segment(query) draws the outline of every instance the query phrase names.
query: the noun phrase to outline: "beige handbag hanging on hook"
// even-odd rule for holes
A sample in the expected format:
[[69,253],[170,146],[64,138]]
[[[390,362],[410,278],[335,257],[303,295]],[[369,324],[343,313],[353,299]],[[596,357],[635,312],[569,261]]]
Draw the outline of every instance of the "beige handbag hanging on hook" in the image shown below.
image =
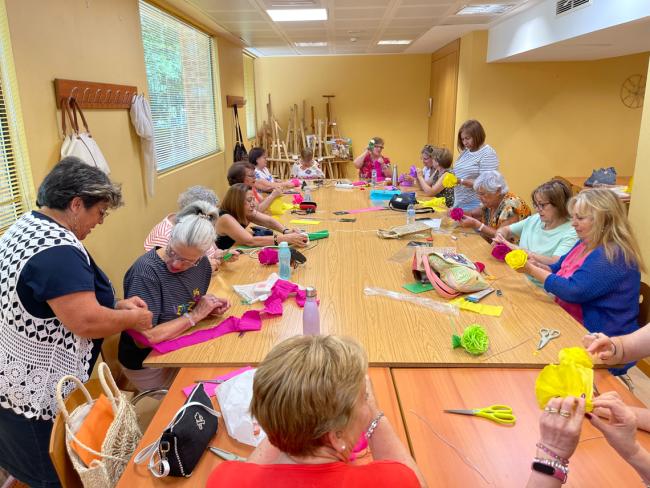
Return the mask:
[[[84,115],[75,98],[61,98],[62,127],[64,138],[61,149],[61,159],[69,156],[73,156],[78,158],[90,166],[96,167],[106,174],[110,174],[110,169],[106,160],[95,140],[90,133],[87,122]],[[85,131],[80,131],[77,122],[77,111],[81,118]],[[66,114],[70,123],[71,129],[71,133],[67,134],[66,119]]]

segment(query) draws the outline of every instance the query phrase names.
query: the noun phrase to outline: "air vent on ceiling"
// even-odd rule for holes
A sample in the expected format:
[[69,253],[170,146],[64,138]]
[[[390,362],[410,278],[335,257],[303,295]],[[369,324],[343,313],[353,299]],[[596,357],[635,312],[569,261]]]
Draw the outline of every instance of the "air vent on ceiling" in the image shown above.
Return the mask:
[[593,0],[558,0],[556,3],[556,16],[566,14],[575,10],[580,7],[584,7],[591,4]]

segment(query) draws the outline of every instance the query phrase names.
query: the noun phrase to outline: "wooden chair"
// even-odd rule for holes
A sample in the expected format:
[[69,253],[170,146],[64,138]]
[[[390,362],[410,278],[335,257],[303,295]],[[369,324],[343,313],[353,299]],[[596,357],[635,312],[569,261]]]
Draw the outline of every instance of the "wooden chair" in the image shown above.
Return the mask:
[[573,196],[574,196],[581,192],[583,188],[579,186],[572,183],[564,177],[560,176],[554,176],[553,178],[554,180],[558,180],[562,182],[570,189]]
[[[638,322],[641,327],[644,327],[650,320],[650,286],[641,281],[639,312]],[[638,361],[637,366],[643,373],[650,377],[650,359],[643,359]]]

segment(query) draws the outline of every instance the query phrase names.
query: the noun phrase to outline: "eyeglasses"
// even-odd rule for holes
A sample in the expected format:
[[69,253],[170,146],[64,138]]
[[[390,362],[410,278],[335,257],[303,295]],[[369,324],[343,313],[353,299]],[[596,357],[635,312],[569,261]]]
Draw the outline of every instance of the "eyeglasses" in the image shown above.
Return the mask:
[[103,220],[110,215],[110,213],[107,208],[98,208],[101,219]]
[[538,210],[544,210],[547,206],[552,205],[550,202],[533,202],[533,206]]
[[374,145],[374,148],[381,149],[385,148],[384,147],[383,145]]
[[194,267],[198,265],[203,256],[195,260],[188,259],[181,256],[172,249],[171,246],[167,246],[165,250],[166,256],[173,262],[177,262],[185,265]]

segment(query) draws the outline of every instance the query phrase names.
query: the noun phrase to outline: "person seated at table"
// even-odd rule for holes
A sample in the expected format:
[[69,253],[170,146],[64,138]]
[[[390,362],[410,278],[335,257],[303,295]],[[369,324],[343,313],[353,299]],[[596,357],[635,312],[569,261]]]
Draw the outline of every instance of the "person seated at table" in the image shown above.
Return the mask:
[[[540,417],[540,436],[528,483],[526,488],[558,488],[563,485],[562,479],[555,476],[554,471],[558,471],[557,476],[568,476],[568,464],[579,442],[583,418],[587,418],[595,428],[602,432],[609,445],[629,464],[634,468],[647,485],[650,480],[650,454],[635,440],[636,431],[646,419],[642,421],[631,407],[626,406],[616,391],[604,393],[593,398],[594,413],[585,413],[585,398],[566,397],[551,398]],[[544,472],[534,469],[540,467]]]
[[466,211],[460,223],[462,227],[475,229],[483,236],[487,238],[494,238],[498,229],[519,221],[531,215],[530,207],[519,197],[508,192],[508,185],[499,171],[487,171],[480,174],[474,181],[474,189],[481,202],[481,206],[472,210]]
[[231,186],[237,183],[243,183],[251,187],[253,194],[258,206],[258,211],[266,213],[266,212],[274,200],[283,194],[282,190],[276,187],[268,196],[261,196],[255,187],[255,168],[250,162],[237,162],[230,167],[227,173],[227,180],[230,186]]
[[425,145],[422,151],[421,156],[424,166],[423,168],[418,168],[416,180],[420,188],[427,196],[436,197],[444,197],[446,206],[450,208],[454,206],[454,189],[444,187],[442,182],[445,174],[448,173],[453,161],[450,151],[445,148],[439,148],[428,145]]
[[[162,221],[155,225],[146,238],[144,242],[144,249],[147,252],[156,247],[165,248],[168,242],[173,228],[175,224],[176,213],[170,213]],[[217,207],[219,203],[218,197],[213,190],[204,186],[197,185],[189,188],[178,196],[177,205],[179,211],[185,208],[189,205],[197,201],[203,201],[213,206]],[[220,250],[214,244],[205,252],[214,271],[218,270],[223,258],[226,253]]]
[[255,147],[251,149],[249,156],[249,161],[255,168],[255,185],[256,189],[262,192],[269,193],[275,189],[282,190],[294,187],[293,183],[289,181],[281,182],[276,181],[270,172],[267,166],[267,157],[265,148]]
[[372,169],[376,170],[377,177],[380,181],[384,177],[388,179],[392,177],[390,159],[382,155],[384,147],[384,140],[378,136],[371,139],[367,148],[358,156],[354,159],[353,164],[359,171],[359,177],[363,179],[371,179],[372,175]]
[[[589,189],[578,194],[569,201],[568,207],[572,217],[572,223],[579,239],[573,248],[555,263],[548,266],[531,258],[519,271],[526,273],[543,283],[544,289],[555,296],[555,301],[591,332],[603,332],[610,336],[617,336],[631,333],[638,329],[637,318],[639,313],[640,271],[645,270],[641,254],[623,205],[612,191],[607,189]],[[629,366],[611,371],[617,374],[623,374]]]
[[301,179],[324,179],[325,175],[316,162],[313,157],[313,151],[309,148],[303,148],[301,152],[301,159],[293,165],[290,176]]
[[[534,259],[538,262],[548,265],[555,263],[565,254],[569,252],[579,238],[571,224],[569,212],[567,206],[568,202],[571,197],[571,191],[561,180],[551,180],[537,187],[532,193],[533,206],[537,209],[537,213],[518,222],[500,227],[497,231],[494,239],[495,243],[504,244],[511,249],[524,249],[529,257]],[[519,237],[519,246],[509,241],[512,237]],[[537,286],[542,286],[540,282],[529,276]]]
[[457,137],[457,147],[461,152],[454,165],[453,171],[458,180],[458,184],[454,187],[455,193],[455,206],[468,210],[474,209],[480,205],[480,200],[475,191],[474,182],[479,175],[487,171],[498,170],[499,166],[499,160],[495,151],[490,145],[485,143],[486,135],[484,128],[477,120],[468,120],[461,125]]
[[[218,216],[218,209],[204,201],[196,201],[177,213],[169,241],[165,247],[156,247],[138,258],[127,272],[124,279],[124,292],[126,297],[140,296],[153,314],[153,328],[142,333],[152,344],[178,337],[198,322],[211,315],[222,315],[230,306],[228,301],[207,293],[212,273],[206,252],[215,241],[215,222]],[[145,368],[142,363],[152,349],[138,344],[128,332],[122,332],[119,343],[118,358],[128,379],[139,391],[169,386],[176,372],[174,368]]]
[[[288,229],[275,219],[258,211],[251,187],[242,183],[236,183],[229,188],[225,195],[219,211],[220,217],[217,222],[217,246],[221,249],[229,249],[235,244],[253,247],[276,246],[281,242],[287,242],[291,245],[303,247],[307,244],[307,236],[296,229]],[[245,228],[252,223],[280,232],[280,234],[254,236]]]
[[[407,488],[425,486],[423,476],[406,448],[400,441],[387,417],[379,410],[367,374],[367,357],[360,344],[351,338],[324,335],[292,337],[275,346],[260,364],[255,373],[250,411],[268,437],[248,457],[247,462],[222,462],[212,473],[207,483],[208,488],[228,487],[293,486],[357,487],[362,486]],[[366,438],[374,461],[364,465],[351,464],[349,460],[353,449],[363,434]]]

